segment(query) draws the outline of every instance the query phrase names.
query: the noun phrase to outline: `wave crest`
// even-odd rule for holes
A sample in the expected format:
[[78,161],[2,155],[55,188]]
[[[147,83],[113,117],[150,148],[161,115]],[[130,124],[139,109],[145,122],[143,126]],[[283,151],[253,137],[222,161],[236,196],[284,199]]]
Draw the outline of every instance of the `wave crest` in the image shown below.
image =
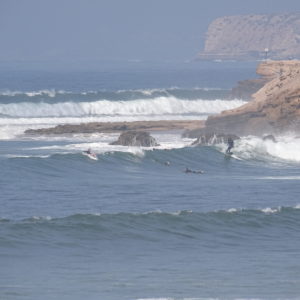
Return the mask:
[[32,118],[39,117],[43,118],[48,117],[84,117],[109,115],[130,116],[165,115],[187,115],[191,114],[196,116],[203,114],[207,115],[220,112],[224,110],[231,109],[240,106],[246,102],[239,100],[183,100],[172,97],[159,97],[150,100],[146,99],[127,101],[112,101],[104,100],[89,102],[64,102],[51,104],[42,102],[35,103],[33,102],[28,102],[4,104],[0,104],[0,115],[10,117],[21,117]]

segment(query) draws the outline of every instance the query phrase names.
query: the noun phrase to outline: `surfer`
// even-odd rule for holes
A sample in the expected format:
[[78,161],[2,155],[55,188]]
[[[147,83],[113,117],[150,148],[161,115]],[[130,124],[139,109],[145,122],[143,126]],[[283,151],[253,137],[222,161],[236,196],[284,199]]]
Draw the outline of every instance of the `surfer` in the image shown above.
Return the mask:
[[86,153],[91,155],[92,153],[91,148],[87,148],[89,149],[87,151],[83,151]]
[[92,152],[91,148],[88,148],[88,150],[82,152],[82,154],[83,154],[87,156],[92,159],[97,160],[98,160],[96,153]]
[[229,136],[227,143],[228,147],[226,151],[226,154],[232,154],[231,150],[234,146],[234,142],[232,138],[230,137]]
[[197,171],[189,169],[187,166],[184,172],[187,173],[202,174],[205,172],[201,170],[199,170]]

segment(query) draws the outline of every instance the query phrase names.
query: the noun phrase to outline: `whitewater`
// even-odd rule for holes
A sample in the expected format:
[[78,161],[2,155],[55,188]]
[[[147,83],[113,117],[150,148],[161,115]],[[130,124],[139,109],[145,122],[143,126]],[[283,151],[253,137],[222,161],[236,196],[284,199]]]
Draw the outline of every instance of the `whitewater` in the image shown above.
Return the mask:
[[[300,203],[299,199],[300,165],[300,139],[294,132],[276,136],[274,141],[254,136],[241,136],[235,143],[232,157],[225,156],[226,141],[204,146],[193,146],[194,139],[184,138],[181,131],[150,132],[160,145],[149,148],[112,145],[120,133],[74,133],[62,135],[26,135],[24,130],[90,122],[177,120],[205,120],[208,116],[246,104],[246,99],[229,99],[230,88],[239,80],[252,78],[256,68],[250,64],[198,64],[193,65],[163,66],[150,69],[140,66],[93,72],[80,72],[0,71],[0,298],[7,300],[46,299],[79,300],[83,299],[128,300],[182,300],[209,299],[232,300],[242,299],[279,300],[298,300],[300,293]],[[90,147],[99,159],[93,161],[81,153]],[[186,168],[203,173],[185,173]]]
[[[61,124],[75,124],[91,122],[109,122],[132,121],[175,120],[184,120],[205,119],[209,115],[240,106],[247,102],[240,100],[225,100],[217,99],[209,100],[195,97],[207,94],[207,89],[195,89],[190,91],[178,89],[170,90],[136,90],[108,92],[88,92],[74,93],[63,91],[46,90],[31,92],[4,91],[0,96],[5,97],[5,103],[0,104],[0,139],[6,139],[13,138],[28,129],[43,128],[51,127]],[[59,98],[63,95],[71,95],[73,100],[67,100]],[[107,97],[111,100],[103,99],[96,99],[99,97]],[[188,96],[187,91],[192,99],[181,98]],[[90,96],[94,98],[91,102]],[[171,90],[174,95],[170,94]],[[35,98],[33,102],[32,97]]]

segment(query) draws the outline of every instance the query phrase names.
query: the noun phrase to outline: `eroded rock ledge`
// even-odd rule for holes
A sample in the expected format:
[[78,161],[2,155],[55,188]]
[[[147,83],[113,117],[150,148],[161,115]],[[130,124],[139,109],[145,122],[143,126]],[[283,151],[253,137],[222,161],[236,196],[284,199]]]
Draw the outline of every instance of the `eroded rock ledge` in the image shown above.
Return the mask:
[[65,134],[88,133],[95,133],[100,132],[109,133],[113,132],[136,131],[159,131],[180,130],[193,129],[204,126],[204,121],[198,120],[191,120],[179,121],[173,120],[171,121],[147,121],[125,122],[97,122],[77,124],[78,125],[70,124],[60,125],[51,128],[33,129],[26,130],[25,133],[27,135],[58,135]]

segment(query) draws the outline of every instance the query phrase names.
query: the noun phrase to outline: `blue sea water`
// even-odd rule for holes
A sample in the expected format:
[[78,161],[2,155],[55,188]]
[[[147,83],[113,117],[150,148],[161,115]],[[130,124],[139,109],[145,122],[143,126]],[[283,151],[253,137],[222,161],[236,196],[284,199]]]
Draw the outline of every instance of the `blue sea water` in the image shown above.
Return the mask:
[[[29,136],[24,133],[25,129],[51,127],[59,124],[101,121],[204,119],[209,115],[244,104],[244,99],[227,100],[228,91],[237,81],[255,76],[255,66],[250,64],[225,63],[213,64],[196,63],[175,66],[167,64],[153,66],[131,65],[88,71],[75,71],[7,70],[0,73],[0,299],[60,299],[64,300],[95,299],[113,300],[168,299],[177,300],[190,299],[300,299],[300,203],[299,199],[300,163],[300,140],[292,135],[278,136],[276,143],[251,136],[242,137],[235,145],[233,158],[224,157],[225,143],[203,147],[191,147],[192,139],[183,138],[180,132],[157,132],[151,133],[161,145],[150,149],[109,145],[119,134],[76,134],[61,136]],[[91,146],[99,160],[93,161],[81,153]],[[204,170],[203,174],[184,174],[186,166],[194,170]]]

